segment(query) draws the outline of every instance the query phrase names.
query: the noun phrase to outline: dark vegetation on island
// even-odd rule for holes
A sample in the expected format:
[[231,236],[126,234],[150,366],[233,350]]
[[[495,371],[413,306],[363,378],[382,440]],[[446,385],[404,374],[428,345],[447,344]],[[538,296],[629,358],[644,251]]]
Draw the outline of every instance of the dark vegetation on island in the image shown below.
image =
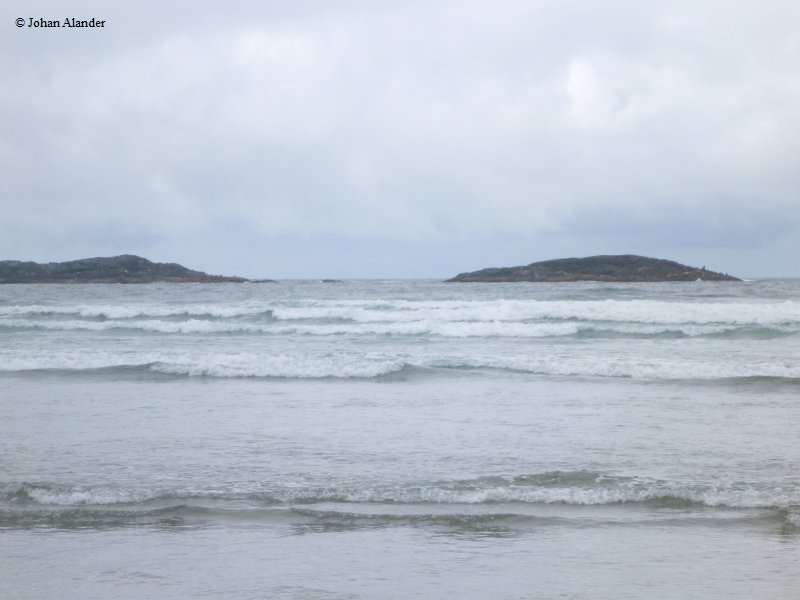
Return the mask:
[[206,273],[192,270],[175,263],[155,263],[136,255],[119,255],[121,256],[90,258],[58,263],[41,263],[17,261],[0,261],[0,283],[151,283],[160,282],[191,283],[195,282],[204,283],[248,282],[244,277],[212,275]]
[[574,282],[581,281],[636,282],[701,281],[742,281],[737,278],[729,275],[708,270],[704,267],[692,267],[668,260],[632,255],[602,255],[582,258],[564,258],[533,263],[526,266],[491,268],[460,274],[446,281],[451,282]]
[[[708,270],[703,267],[692,267],[672,261],[632,255],[609,255],[550,260],[517,267],[490,268],[458,275],[446,281],[453,282],[563,282],[586,281],[628,282],[693,281],[742,281],[733,276]],[[249,280],[241,277],[214,275],[189,269],[176,263],[156,263],[135,255],[90,258],[58,263],[40,263],[20,261],[0,261],[0,284],[7,283],[149,283],[162,282],[185,283],[274,282],[268,279]],[[327,279],[324,283],[339,283],[339,280]]]

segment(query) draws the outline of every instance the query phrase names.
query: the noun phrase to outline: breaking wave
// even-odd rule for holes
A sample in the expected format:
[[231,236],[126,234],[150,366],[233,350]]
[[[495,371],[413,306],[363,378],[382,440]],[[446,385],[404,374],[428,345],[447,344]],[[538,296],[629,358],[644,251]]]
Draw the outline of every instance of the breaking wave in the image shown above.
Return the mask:
[[146,488],[63,486],[34,483],[6,484],[0,488],[0,502],[4,507],[56,506],[67,507],[145,504],[149,506],[164,501],[214,500],[219,501],[250,501],[260,506],[307,505],[324,503],[373,504],[441,504],[474,505],[505,503],[593,506],[616,504],[646,504],[666,508],[698,507],[767,508],[784,510],[790,523],[798,524],[797,508],[800,504],[800,484],[775,486],[740,483],[722,484],[678,483],[632,477],[617,477],[589,471],[554,472],[506,477],[484,477],[476,479],[400,485],[297,487],[272,487],[268,484],[244,485],[230,489],[162,488]]
[[758,378],[800,382],[800,364],[768,361],[751,361],[746,364],[715,363],[678,357],[619,356],[586,354],[574,355],[564,352],[539,356],[520,354],[496,355],[444,354],[419,354],[415,356],[380,352],[337,352],[311,350],[305,353],[267,352],[107,352],[40,352],[27,354],[19,352],[4,357],[0,365],[0,372],[27,372],[50,371],[73,373],[113,369],[132,369],[179,376],[200,376],[226,378],[334,378],[339,379],[362,378],[377,378],[402,372],[415,373],[435,373],[454,370],[496,370],[543,376],[561,376],[667,380],[712,380]]
[[314,336],[433,336],[459,338],[480,337],[510,337],[514,338],[573,337],[582,339],[603,338],[664,338],[705,337],[770,339],[796,335],[800,330],[789,326],[766,327],[762,326],[697,325],[687,324],[675,326],[621,323],[541,322],[536,323],[491,321],[461,322],[433,321],[411,321],[395,323],[358,323],[340,322],[308,324],[304,323],[269,322],[265,323],[190,318],[178,321],[150,320],[112,320],[102,321],[68,320],[26,321],[0,318],[0,330],[101,331],[127,330],[151,333],[176,334],[242,334],[278,336],[285,335]]
[[[711,298],[574,300],[517,298],[463,299],[344,298],[275,296],[243,299],[216,296],[216,301],[204,301],[210,294],[194,300],[182,294],[125,296],[116,304],[110,301],[52,303],[41,301],[0,304],[0,333],[8,342],[0,347],[0,372],[58,371],[71,373],[115,369],[130,369],[174,376],[285,378],[379,378],[394,374],[464,370],[497,370],[547,376],[601,377],[662,380],[715,380],[758,377],[793,381],[800,379],[800,365],[794,358],[793,344],[800,336],[800,304],[794,300],[770,301],[759,298]],[[381,293],[379,287],[368,287],[367,296]]]
[[[161,305],[87,305],[65,306],[28,305],[0,306],[0,327],[36,327],[58,329],[95,329],[127,328],[168,332],[224,331],[233,330],[271,332],[270,325],[276,322],[278,327],[290,326],[289,332],[325,334],[328,328],[345,333],[379,333],[453,335],[567,335],[577,332],[577,327],[595,323],[605,324],[615,331],[631,331],[635,333],[657,333],[676,330],[689,335],[701,335],[745,327],[775,328],[779,331],[796,331],[800,324],[800,303],[789,301],[775,303],[757,302],[672,302],[649,300],[610,300],[576,301],[565,300],[417,301],[397,300],[375,301],[299,301],[291,302],[254,302],[226,305],[197,304]],[[457,327],[453,331],[445,330],[447,326]]]

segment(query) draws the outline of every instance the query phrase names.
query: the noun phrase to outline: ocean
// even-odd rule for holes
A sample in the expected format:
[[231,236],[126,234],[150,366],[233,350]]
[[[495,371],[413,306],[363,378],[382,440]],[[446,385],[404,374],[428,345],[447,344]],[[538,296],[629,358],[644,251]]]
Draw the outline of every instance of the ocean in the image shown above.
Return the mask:
[[18,599],[194,598],[365,599],[792,599],[800,595],[800,280],[761,280],[744,282],[451,284],[434,281],[289,281],[255,284],[3,285],[0,291],[0,597]]

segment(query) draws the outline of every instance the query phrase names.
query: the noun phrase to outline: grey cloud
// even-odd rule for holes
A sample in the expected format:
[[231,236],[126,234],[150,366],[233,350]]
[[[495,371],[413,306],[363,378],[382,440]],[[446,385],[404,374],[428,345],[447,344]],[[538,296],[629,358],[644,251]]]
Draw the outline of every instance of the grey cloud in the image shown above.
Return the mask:
[[[795,214],[800,177],[794,163],[800,149],[800,77],[795,30],[800,10],[792,3],[721,2],[526,2],[509,0],[491,5],[475,2],[416,2],[384,7],[367,2],[232,4],[83,4],[70,10],[107,15],[114,26],[94,39],[87,33],[16,31],[2,41],[3,66],[11,81],[0,98],[3,126],[0,150],[7,172],[0,201],[0,251],[7,256],[68,252],[70,236],[85,240],[73,252],[114,246],[107,233],[117,231],[127,247],[175,249],[205,235],[223,241],[249,231],[255,245],[261,239],[338,240],[377,247],[382,243],[437,246],[537,235],[561,251],[557,238],[620,236],[615,219],[595,217],[587,233],[585,215],[634,215],[630,222],[646,239],[671,235],[693,245],[706,230],[718,248],[747,248],[746,239],[774,239],[800,232]],[[726,220],[732,212],[738,223],[754,224],[749,238]],[[687,214],[698,233],[687,240],[680,216]],[[36,10],[61,14],[56,4]],[[234,265],[240,256],[230,250],[226,260]]]

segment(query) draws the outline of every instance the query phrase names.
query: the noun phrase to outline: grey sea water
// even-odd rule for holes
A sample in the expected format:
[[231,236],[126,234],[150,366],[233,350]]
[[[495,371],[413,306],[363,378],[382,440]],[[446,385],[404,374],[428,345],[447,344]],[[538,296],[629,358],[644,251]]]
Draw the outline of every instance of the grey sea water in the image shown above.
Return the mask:
[[450,284],[428,281],[279,282],[274,284],[1,286],[0,298],[0,598],[569,598],[574,599],[797,598],[800,581],[800,280],[765,280],[737,283],[607,284]]

